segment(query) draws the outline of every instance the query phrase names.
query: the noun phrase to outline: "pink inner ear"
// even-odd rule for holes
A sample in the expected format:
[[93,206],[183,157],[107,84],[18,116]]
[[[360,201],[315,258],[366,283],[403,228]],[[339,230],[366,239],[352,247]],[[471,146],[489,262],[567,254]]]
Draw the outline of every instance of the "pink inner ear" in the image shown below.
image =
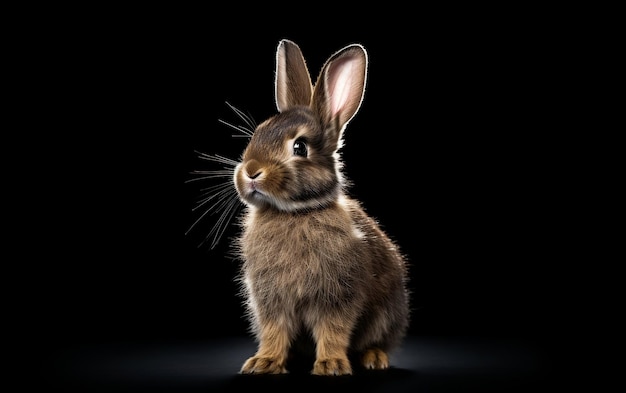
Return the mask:
[[352,60],[349,59],[338,62],[335,66],[330,74],[331,78],[329,81],[330,107],[331,113],[333,116],[342,111],[346,104],[354,93],[355,81],[355,75],[358,75],[358,65],[355,63],[359,60]]

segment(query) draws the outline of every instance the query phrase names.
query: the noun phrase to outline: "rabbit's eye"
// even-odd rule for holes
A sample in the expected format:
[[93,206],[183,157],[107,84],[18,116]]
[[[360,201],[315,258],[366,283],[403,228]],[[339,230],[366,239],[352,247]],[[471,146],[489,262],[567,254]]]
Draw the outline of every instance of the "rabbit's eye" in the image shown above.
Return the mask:
[[301,140],[296,140],[293,145],[293,154],[298,156],[307,157],[307,147],[305,142]]

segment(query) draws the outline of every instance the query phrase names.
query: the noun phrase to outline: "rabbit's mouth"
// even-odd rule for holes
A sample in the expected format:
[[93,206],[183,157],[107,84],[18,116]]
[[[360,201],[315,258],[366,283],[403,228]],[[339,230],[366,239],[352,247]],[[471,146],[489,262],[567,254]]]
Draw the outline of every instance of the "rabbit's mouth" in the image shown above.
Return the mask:
[[249,195],[249,198],[255,199],[265,199],[267,196],[262,192],[257,189],[253,189],[248,195]]
[[265,192],[263,191],[259,181],[247,179],[248,180],[241,180],[236,183],[237,187],[236,187],[238,191],[244,199],[251,200],[257,199],[259,198],[263,198],[267,196]]
[[260,198],[264,199],[268,197],[268,196],[257,181],[253,180],[249,181],[246,188],[247,188],[247,193],[250,198]]

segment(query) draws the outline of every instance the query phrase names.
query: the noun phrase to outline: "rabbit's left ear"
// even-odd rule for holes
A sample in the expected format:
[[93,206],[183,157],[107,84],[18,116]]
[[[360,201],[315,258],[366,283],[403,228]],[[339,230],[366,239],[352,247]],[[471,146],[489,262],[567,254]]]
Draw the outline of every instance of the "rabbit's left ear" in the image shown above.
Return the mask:
[[303,56],[299,47],[294,42],[284,39],[279,42],[276,57],[275,95],[278,112],[281,112],[293,106],[298,105],[310,106],[312,93],[312,85],[310,75]]
[[366,50],[361,45],[353,44],[340,50],[328,59],[322,69],[315,86],[312,103],[313,108],[318,111],[325,125],[332,126],[340,133],[356,113],[360,107],[364,94],[367,72],[368,59]]

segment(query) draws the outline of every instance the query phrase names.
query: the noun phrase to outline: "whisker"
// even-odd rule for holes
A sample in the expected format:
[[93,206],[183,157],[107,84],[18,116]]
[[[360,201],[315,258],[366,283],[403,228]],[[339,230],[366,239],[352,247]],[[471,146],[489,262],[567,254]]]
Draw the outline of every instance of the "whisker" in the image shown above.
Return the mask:
[[206,187],[200,189],[203,193],[204,194],[200,195],[201,197],[209,193],[222,188],[229,189],[233,186],[231,182],[229,181],[230,182],[226,182]]
[[[216,198],[219,200],[213,206],[208,209],[211,210],[220,210],[215,207],[224,197],[228,197],[233,191],[227,183],[223,185],[209,187],[211,190],[203,194],[203,196],[209,195],[205,198],[201,199],[193,210],[196,210],[210,201]],[[213,192],[218,189],[220,191]]]
[[202,221],[208,216],[219,215],[206,236],[200,243],[198,247],[210,242],[210,248],[214,249],[220,241],[233,218],[241,206],[240,200],[232,182],[234,171],[238,161],[219,155],[211,155],[196,151],[199,158],[213,162],[225,165],[224,169],[212,170],[194,170],[190,174],[197,177],[188,180],[185,182],[220,179],[230,179],[218,184],[214,184],[200,189],[200,194],[197,202],[192,211],[203,210],[202,214],[193,222],[186,232],[187,235]]
[[217,209],[222,211],[216,223],[200,245],[202,245],[212,237],[214,239],[211,241],[210,248],[213,249],[218,244],[226,229],[241,206],[234,192],[229,194],[229,198],[223,200]]
[[192,174],[232,174],[234,169],[230,168],[225,168],[222,170],[195,170],[189,173]]
[[235,167],[239,162],[235,160],[219,155],[215,154],[216,155],[211,155],[204,153],[196,151],[196,152],[199,156],[199,158],[204,159],[210,161],[226,164]]
[[234,175],[232,170],[224,170],[222,171],[195,171],[190,174],[197,175],[205,175],[207,176],[202,176],[195,178],[186,180],[185,182],[190,182],[194,181],[210,179],[215,178],[230,178]]
[[230,136],[237,137],[248,137],[248,138],[252,136],[253,132],[250,130],[241,126],[234,125],[223,120],[219,119],[218,120],[219,122],[232,128],[244,134],[245,135],[232,135]]
[[228,188],[224,188],[222,191],[205,199],[205,200],[194,208],[192,210],[196,210],[214,198],[219,198],[216,202],[205,210],[194,222],[188,229],[186,232],[187,235],[205,216],[221,212],[220,216],[215,224],[209,232],[204,240],[200,245],[204,244],[208,239],[214,235],[220,234],[214,237],[211,248],[213,248],[217,244],[234,214],[234,209],[240,206],[235,190]]
[[232,111],[236,113],[244,122],[248,127],[249,132],[250,130],[250,136],[252,135],[254,128],[255,130],[257,125],[251,115],[247,114],[246,114],[229,103],[227,101],[226,103]]
[[[209,216],[217,216],[209,232],[199,246],[209,242],[211,250],[218,244],[235,215],[243,206],[233,183],[234,173],[239,161],[217,154],[211,154],[195,151],[200,159],[223,165],[223,169],[207,170],[196,170],[189,172],[193,178],[185,180],[186,184],[192,182],[209,181],[219,179],[229,179],[218,184],[211,185],[200,189],[200,194],[196,203],[192,210],[202,212],[184,234],[189,234],[198,224]],[[236,131],[237,135],[231,137],[242,137],[251,138],[256,128],[256,124],[251,115],[247,114],[227,102],[226,104],[244,124],[238,125],[219,119],[219,122]]]

